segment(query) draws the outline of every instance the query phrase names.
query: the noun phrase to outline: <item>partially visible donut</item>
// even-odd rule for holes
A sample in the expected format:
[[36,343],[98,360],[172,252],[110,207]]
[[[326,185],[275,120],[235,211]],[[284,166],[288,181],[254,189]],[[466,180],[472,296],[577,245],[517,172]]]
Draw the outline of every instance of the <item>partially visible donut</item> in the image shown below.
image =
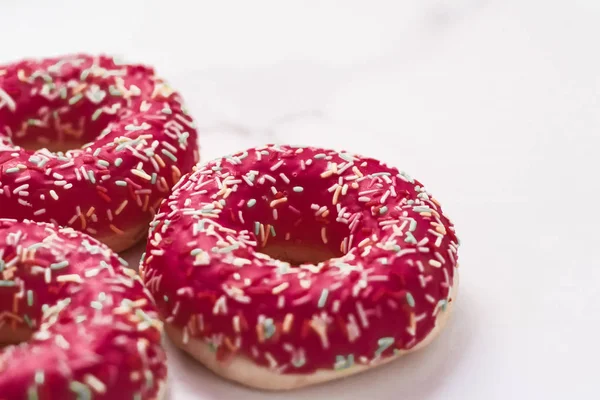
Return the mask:
[[161,346],[162,326],[153,300],[134,271],[124,267],[124,261],[103,244],[86,235],[69,228],[57,228],[50,224],[0,219],[0,344],[24,342],[0,350],[0,400],[36,399],[40,400],[63,399],[159,399],[164,387],[167,373],[165,353]]
[[198,159],[197,136],[193,121],[186,112],[179,95],[154,73],[153,69],[142,65],[123,64],[108,56],[73,55],[64,57],[22,61],[0,67],[0,217],[44,221],[81,230],[106,243],[117,251],[128,248],[146,234],[147,226],[160,202],[184,173],[189,172]]
[[171,340],[221,376],[262,389],[289,389],[332,379],[359,372],[426,345],[438,333],[448,317],[457,285],[457,239],[453,226],[437,202],[419,182],[377,160],[348,153],[310,147],[268,146],[213,160],[182,179],[160,209],[151,225],[146,255],[141,268],[144,282],[156,299]]

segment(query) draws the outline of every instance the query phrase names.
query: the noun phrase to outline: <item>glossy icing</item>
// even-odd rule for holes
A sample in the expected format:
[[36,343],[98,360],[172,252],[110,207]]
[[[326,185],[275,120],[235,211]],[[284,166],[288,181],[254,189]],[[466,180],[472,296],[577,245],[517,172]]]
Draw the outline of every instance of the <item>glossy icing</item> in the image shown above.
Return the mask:
[[[189,172],[198,159],[197,134],[192,120],[185,110],[180,95],[154,74],[154,69],[141,65],[123,64],[108,56],[73,55],[64,57],[22,61],[7,65],[0,65],[0,217],[44,221],[75,228],[100,239],[122,234],[129,229],[149,222],[159,204],[184,172]],[[73,145],[83,147],[63,152],[52,152],[42,147],[56,148]],[[29,148],[43,148],[39,150],[27,150],[17,144]]]
[[0,349],[0,399],[10,400],[107,399],[155,399],[166,378],[166,357],[161,345],[162,326],[153,300],[134,271],[124,266],[124,261],[103,244],[86,235],[69,228],[56,229],[53,225],[28,221],[22,222],[0,218],[0,331],[6,335],[16,335],[18,331],[29,330],[33,332],[31,339],[21,344]]
[[[142,272],[145,283],[153,295],[166,322],[182,329],[184,342],[197,337],[215,351],[218,359],[226,362],[232,355],[243,355],[279,373],[311,373],[319,369],[344,369],[356,364],[371,365],[393,355],[395,351],[410,349],[423,340],[434,328],[437,314],[445,311],[456,271],[458,242],[453,226],[435,199],[428,194],[421,183],[375,159],[319,148],[269,145],[210,161],[182,179],[162,206],[152,223]],[[292,265],[261,253],[267,246],[288,244],[322,248],[340,256],[315,264]]]

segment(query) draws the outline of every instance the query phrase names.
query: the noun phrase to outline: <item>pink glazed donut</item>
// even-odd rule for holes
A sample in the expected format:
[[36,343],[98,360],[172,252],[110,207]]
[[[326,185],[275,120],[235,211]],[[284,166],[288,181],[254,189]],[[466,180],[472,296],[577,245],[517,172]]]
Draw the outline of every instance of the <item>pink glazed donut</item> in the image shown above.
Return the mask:
[[0,218],[28,219],[53,223],[83,231],[106,243],[116,251],[128,248],[146,234],[147,226],[159,204],[183,173],[189,172],[198,159],[197,135],[192,121],[185,111],[180,96],[155,75],[153,69],[142,65],[122,64],[107,56],[72,55],[64,57],[22,61],[0,67]]
[[213,160],[182,179],[162,206],[151,225],[147,250],[141,270],[145,284],[155,298],[166,325],[166,331],[173,341],[218,374],[249,386],[272,390],[289,389],[342,377],[371,368],[427,345],[441,329],[447,319],[457,285],[457,239],[453,226],[438,204],[417,180],[377,160],[320,148],[269,145]]
[[45,223],[0,219],[0,346],[16,342],[21,344],[0,348],[0,400],[46,400],[85,399],[104,400],[157,399],[161,397],[167,374],[165,353],[161,346],[162,326],[154,303],[135,271],[124,267],[124,262],[106,246],[86,235],[69,228],[59,228]]

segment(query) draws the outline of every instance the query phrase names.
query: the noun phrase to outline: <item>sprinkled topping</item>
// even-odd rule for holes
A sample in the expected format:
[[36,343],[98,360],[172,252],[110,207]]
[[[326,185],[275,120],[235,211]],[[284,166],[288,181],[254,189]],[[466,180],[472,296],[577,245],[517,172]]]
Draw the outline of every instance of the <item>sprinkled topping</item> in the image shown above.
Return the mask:
[[311,373],[318,369],[342,370],[356,364],[369,365],[394,355],[396,351],[410,349],[430,334],[450,298],[456,270],[458,242],[452,225],[435,199],[425,191],[420,183],[376,160],[348,153],[322,149],[285,146],[265,146],[219,158],[202,165],[181,181],[161,207],[153,222],[142,270],[146,284],[169,323],[182,329],[184,342],[193,338],[209,343],[219,360],[228,360],[232,354],[242,353],[259,365],[284,373]]
[[[0,76],[0,218],[32,219],[71,227],[102,239],[136,230],[151,218],[161,201],[183,174],[191,171],[198,158],[196,129],[186,112],[179,94],[168,88],[150,67],[115,63],[113,58],[101,56],[73,55],[65,57],[23,61],[0,67],[5,73]],[[25,150],[18,145],[40,148],[36,151]],[[129,241],[116,241],[120,247]],[[13,98],[16,89],[20,94]]]
[[[0,349],[0,393],[10,394],[11,398],[40,399],[50,393],[57,396],[82,399],[109,398],[126,398],[155,399],[166,378],[166,357],[160,343],[162,330],[158,314],[141,281],[134,272],[125,268],[117,255],[97,241],[70,228],[58,229],[49,224],[0,219],[0,265],[4,279],[0,281],[0,326],[33,330],[33,341],[18,346]],[[119,377],[128,377],[138,374],[151,378],[144,381],[132,379],[111,379],[113,371],[119,371]],[[113,357],[121,353],[125,357]]]

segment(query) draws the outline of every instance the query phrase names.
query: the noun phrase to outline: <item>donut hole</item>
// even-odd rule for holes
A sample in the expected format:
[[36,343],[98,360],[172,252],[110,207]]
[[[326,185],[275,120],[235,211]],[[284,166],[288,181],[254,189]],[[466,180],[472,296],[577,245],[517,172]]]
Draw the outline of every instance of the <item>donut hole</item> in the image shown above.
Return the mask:
[[335,252],[327,246],[321,245],[310,245],[302,243],[272,243],[260,249],[260,252],[278,260],[286,262],[292,265],[311,264],[317,264],[333,258],[337,258],[343,255],[341,252]]
[[75,117],[66,115],[55,116],[59,114],[47,108],[40,112],[43,116],[30,112],[21,119],[19,124],[14,124],[8,129],[10,141],[15,145],[29,151],[34,151],[45,149],[57,153],[64,153],[70,150],[80,149],[88,143],[95,141],[110,122],[114,120],[115,116],[100,117],[95,121],[89,121],[80,116],[75,122],[66,122]]
[[21,139],[12,137],[12,143],[26,150],[35,151],[45,149],[56,153],[61,152],[63,153],[68,151],[82,148],[88,141],[73,138],[62,140],[51,140],[45,136],[38,136],[35,140],[30,137]]
[[292,265],[315,264],[344,256],[341,243],[349,236],[347,225],[336,223],[327,223],[304,218],[300,223],[291,218],[283,218],[276,221],[270,220],[264,233],[259,229],[257,250],[275,259],[286,262]]
[[[242,204],[240,208],[234,208],[223,212],[227,217],[231,218],[227,226],[238,231],[246,231],[252,233],[256,241],[255,250],[277,260],[289,263],[293,266],[304,264],[316,264],[344,256],[350,248],[351,236],[348,223],[338,222],[335,215],[324,206],[317,209],[309,192],[301,194],[288,190],[281,192],[274,193],[274,186],[261,186],[248,193],[245,201],[241,203],[237,198],[231,198],[227,204]],[[286,197],[286,201],[281,202],[282,196]],[[304,186],[309,187],[309,183],[303,183]],[[318,192],[320,188],[311,188]]]
[[[86,143],[83,141],[55,142],[42,140],[34,141],[24,141],[21,143],[18,141],[13,140],[13,143],[22,148],[26,150],[33,151],[41,150],[42,149],[46,149],[54,153],[64,153],[70,150],[80,149]],[[47,138],[41,137],[38,139],[45,139]]]
[[0,348],[2,348],[11,345],[15,345],[29,340],[33,334],[32,330],[21,327],[14,328],[9,324],[4,324],[0,329]]

